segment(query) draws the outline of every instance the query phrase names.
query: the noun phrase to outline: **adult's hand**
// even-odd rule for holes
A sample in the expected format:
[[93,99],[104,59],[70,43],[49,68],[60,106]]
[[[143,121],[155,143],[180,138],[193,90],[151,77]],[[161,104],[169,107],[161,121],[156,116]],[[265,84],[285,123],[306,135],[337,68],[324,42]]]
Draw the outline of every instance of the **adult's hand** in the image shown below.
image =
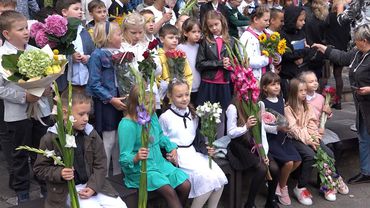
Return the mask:
[[327,46],[321,44],[315,43],[311,46],[311,48],[315,48],[316,49],[320,52],[324,54],[327,48]]

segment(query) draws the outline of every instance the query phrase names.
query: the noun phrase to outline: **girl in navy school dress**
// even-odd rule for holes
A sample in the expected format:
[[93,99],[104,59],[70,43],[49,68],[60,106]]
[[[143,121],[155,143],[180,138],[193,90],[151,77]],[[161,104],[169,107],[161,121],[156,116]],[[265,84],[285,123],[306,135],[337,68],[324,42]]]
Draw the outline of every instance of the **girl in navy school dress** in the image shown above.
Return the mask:
[[[279,165],[281,167],[280,172],[279,184],[276,189],[276,193],[281,204],[290,206],[291,202],[288,191],[287,183],[290,173],[294,171],[301,163],[301,158],[299,154],[295,148],[292,143],[292,139],[286,136],[287,128],[286,126],[282,126],[272,125],[265,124],[265,129],[267,134],[267,138],[269,145],[269,153]],[[262,76],[260,84],[261,94],[260,93],[261,101],[261,111],[263,112],[267,109],[271,109],[283,115],[284,115],[284,100],[282,96],[280,96],[280,77],[276,74],[272,72],[268,72]]]

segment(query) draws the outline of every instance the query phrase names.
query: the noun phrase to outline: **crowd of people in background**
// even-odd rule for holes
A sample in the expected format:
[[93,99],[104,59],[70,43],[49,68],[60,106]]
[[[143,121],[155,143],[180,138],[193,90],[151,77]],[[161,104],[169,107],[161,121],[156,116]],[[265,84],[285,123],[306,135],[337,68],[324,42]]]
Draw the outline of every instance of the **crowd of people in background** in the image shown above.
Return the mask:
[[[344,66],[349,66],[349,77],[357,112],[356,125],[359,137],[360,173],[347,181],[351,184],[370,182],[370,120],[366,117],[370,111],[370,0],[222,0],[199,1],[194,11],[187,14],[180,13],[186,0],[0,0],[0,56],[35,49],[35,40],[30,39],[29,27],[37,21],[42,22],[50,15],[57,14],[67,18],[78,18],[82,23],[77,27],[77,38],[73,41],[75,52],[67,57],[69,63],[63,75],[57,79],[60,92],[66,91],[69,81],[73,86],[72,105],[73,127],[77,145],[73,169],[54,165],[53,160],[40,155],[15,150],[20,144],[49,150],[57,148],[52,141],[57,135],[52,109],[53,89],[48,87],[40,98],[0,76],[0,130],[1,146],[8,164],[9,178],[8,186],[15,191],[19,203],[25,203],[30,200],[30,163],[41,191],[40,195],[46,198],[44,207],[64,207],[68,201],[66,181],[74,179],[77,186],[81,207],[123,207],[127,206],[105,178],[112,175],[125,174],[124,185],[128,188],[139,188],[141,160],[147,160],[148,191],[155,191],[166,200],[168,207],[184,207],[192,198],[191,207],[217,207],[228,178],[213,160],[211,170],[208,166],[208,156],[214,156],[216,149],[207,145],[199,130],[200,121],[193,108],[207,101],[220,103],[222,112],[217,130],[217,138],[231,137],[226,156],[233,168],[240,170],[251,170],[252,178],[244,207],[254,208],[257,194],[266,184],[266,172],[270,173],[272,177],[268,184],[265,208],[274,208],[292,203],[289,188],[293,189],[294,197],[303,205],[313,205],[313,198],[307,186],[312,173],[315,152],[319,146],[333,159],[335,153],[325,145],[339,140],[338,135],[327,129],[319,128],[321,114],[332,115],[331,108],[341,110],[341,97],[343,90],[342,70]],[[231,50],[248,54],[249,66],[259,83],[261,108],[269,108],[285,116],[288,122],[287,126],[262,125],[262,140],[267,156],[263,161],[252,150],[250,130],[256,124],[258,118],[244,113],[241,102],[236,98],[231,78],[233,65],[225,46],[231,46]],[[130,52],[134,54],[131,66],[137,70],[148,45],[154,41],[161,43],[155,49],[155,99],[152,108],[149,149],[141,146],[141,127],[138,123],[139,88],[133,85],[124,90],[128,93],[123,95],[119,90],[112,56],[121,52]],[[262,53],[259,38],[262,33],[268,36],[277,32],[285,39],[289,50],[278,59],[272,59]],[[175,49],[181,49],[186,55],[182,79],[173,79],[165,53]],[[333,69],[338,99],[331,107],[326,104],[321,93],[328,81]],[[320,189],[326,200],[335,201],[337,193],[348,194],[350,190],[338,172],[339,184],[336,190]],[[30,103],[43,102],[44,106],[38,114],[42,121],[27,116],[27,109]],[[292,172],[297,173],[297,186],[288,188],[288,180]],[[68,104],[68,94],[64,92],[62,98],[64,109]],[[122,22],[113,21],[123,16]]]

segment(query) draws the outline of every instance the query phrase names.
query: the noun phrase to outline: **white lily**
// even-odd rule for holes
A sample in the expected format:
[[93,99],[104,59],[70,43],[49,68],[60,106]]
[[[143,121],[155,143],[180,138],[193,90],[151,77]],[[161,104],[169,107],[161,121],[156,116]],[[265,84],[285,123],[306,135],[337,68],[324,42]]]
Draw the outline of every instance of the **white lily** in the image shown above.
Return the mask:
[[70,115],[69,118],[69,119],[72,123],[76,122],[76,119],[72,116],[74,115]]
[[75,140],[75,136],[67,134],[66,135],[66,143],[65,147],[68,148],[73,148],[71,147],[75,148],[77,147],[76,144]]
[[44,152],[44,156],[48,158],[54,156],[55,155],[55,151],[54,150],[50,150],[46,149]]

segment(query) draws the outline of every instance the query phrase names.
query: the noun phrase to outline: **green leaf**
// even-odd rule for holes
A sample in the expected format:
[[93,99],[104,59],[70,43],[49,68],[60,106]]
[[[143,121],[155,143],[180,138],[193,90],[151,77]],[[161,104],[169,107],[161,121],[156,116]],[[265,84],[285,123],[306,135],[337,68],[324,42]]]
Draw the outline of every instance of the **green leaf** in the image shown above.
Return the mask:
[[17,54],[4,55],[2,56],[2,60],[1,65],[2,63],[3,68],[12,72],[18,72],[18,68],[17,66],[18,60],[21,54],[25,53],[21,51],[17,51]]

